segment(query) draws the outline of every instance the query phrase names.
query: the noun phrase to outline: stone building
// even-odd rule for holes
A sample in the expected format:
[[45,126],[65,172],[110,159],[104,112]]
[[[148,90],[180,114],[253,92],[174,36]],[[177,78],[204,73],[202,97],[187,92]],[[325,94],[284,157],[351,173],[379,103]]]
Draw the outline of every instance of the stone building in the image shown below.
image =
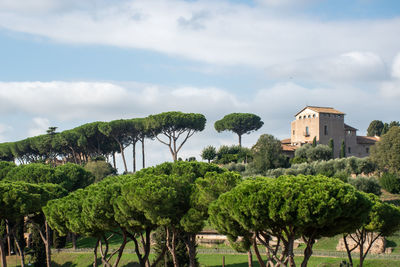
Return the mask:
[[325,107],[307,106],[295,115],[295,120],[291,122],[291,138],[282,140],[282,147],[284,152],[288,155],[293,155],[296,148],[297,148],[304,144],[313,142],[315,136],[318,144],[329,144],[330,139],[332,139],[334,143],[334,156],[339,157],[342,142],[345,141],[346,151],[346,156],[364,157],[369,155],[370,146],[372,146],[378,139],[377,137],[357,136],[357,129],[350,126],[344,123],[344,119],[345,113],[339,111],[330,107]]

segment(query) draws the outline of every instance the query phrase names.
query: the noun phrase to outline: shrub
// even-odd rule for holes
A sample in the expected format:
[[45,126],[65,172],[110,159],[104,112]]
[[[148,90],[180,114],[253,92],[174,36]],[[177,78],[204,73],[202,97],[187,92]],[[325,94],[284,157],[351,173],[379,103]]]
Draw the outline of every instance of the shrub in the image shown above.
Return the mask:
[[332,176],[335,178],[342,180],[344,182],[348,182],[349,178],[349,174],[344,170],[340,171],[338,171]]
[[354,179],[350,179],[349,182],[352,185],[358,190],[368,193],[370,193],[374,194],[378,196],[381,195],[381,187],[375,177],[371,177],[357,176],[358,177]]
[[379,182],[382,188],[391,193],[397,194],[400,193],[400,181],[399,177],[395,174],[391,173],[384,173],[380,179]]

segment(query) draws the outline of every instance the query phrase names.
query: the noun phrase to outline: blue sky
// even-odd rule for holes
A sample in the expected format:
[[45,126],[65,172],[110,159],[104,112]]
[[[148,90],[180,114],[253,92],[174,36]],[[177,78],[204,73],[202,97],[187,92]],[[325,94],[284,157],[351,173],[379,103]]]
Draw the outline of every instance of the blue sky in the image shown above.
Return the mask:
[[[346,113],[346,122],[359,129],[359,134],[364,134],[369,122],[375,119],[386,121],[399,120],[400,80],[400,2],[393,0],[245,0],[217,1],[150,0],[146,1],[124,0],[115,1],[95,0],[2,0],[0,4],[0,93],[0,142],[13,141],[44,132],[48,126],[58,126],[61,131],[89,121],[138,117],[169,110],[204,113],[209,121],[206,130],[194,137],[183,149],[182,157],[197,156],[203,147],[210,144],[216,146],[235,143],[237,139],[230,133],[218,134],[212,128],[214,121],[231,112],[252,112],[260,115],[266,124],[261,130],[244,138],[245,145],[252,146],[261,133],[269,133],[281,138],[288,137],[293,114],[306,105],[332,106]],[[151,141],[150,150],[166,152],[150,158],[150,165],[170,159],[167,149]]]

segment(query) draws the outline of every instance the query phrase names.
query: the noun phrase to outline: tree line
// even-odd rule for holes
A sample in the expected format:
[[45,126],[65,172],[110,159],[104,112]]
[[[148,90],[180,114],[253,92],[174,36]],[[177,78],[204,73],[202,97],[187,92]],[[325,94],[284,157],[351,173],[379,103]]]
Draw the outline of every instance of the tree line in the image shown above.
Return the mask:
[[[50,127],[46,134],[28,138],[15,142],[0,143],[0,160],[12,161],[16,160],[21,164],[40,162],[47,162],[52,163],[59,159],[65,162],[70,162],[81,165],[96,157],[111,158],[115,169],[116,165],[115,156],[117,152],[121,155],[125,173],[128,172],[128,165],[125,156],[125,149],[132,144],[133,167],[131,171],[136,172],[136,146],[139,141],[142,146],[142,167],[145,168],[145,139],[156,139],[161,143],[167,146],[174,161],[178,160],[178,153],[182,147],[193,134],[204,129],[206,122],[205,116],[197,113],[165,112],[144,118],[124,119],[115,120],[108,122],[91,122],[72,129],[60,132],[56,132],[57,127]],[[241,145],[241,135],[247,134],[260,128],[264,124],[257,115],[246,113],[231,113],[215,123],[215,128],[218,132],[228,130],[237,133],[239,137],[239,145]]]
[[[14,166],[10,163],[2,164],[2,179],[0,183],[0,218],[1,222],[0,249],[2,257],[2,267],[6,266],[4,245],[7,237],[14,236],[21,258],[21,266],[25,266],[23,244],[17,236],[17,229],[28,224],[39,233],[45,247],[47,266],[51,266],[51,228],[62,236],[70,232],[78,235],[95,238],[96,242],[93,251],[93,266],[97,266],[98,257],[104,266],[117,266],[128,242],[133,243],[139,266],[157,266],[164,258],[165,253],[171,254],[173,266],[197,266],[196,253],[196,234],[201,231],[208,220],[219,233],[227,236],[233,248],[248,253],[251,259],[254,252],[261,266],[295,266],[293,244],[299,237],[305,242],[304,255],[301,266],[306,266],[312,254],[312,248],[318,238],[343,234],[350,263],[352,263],[352,253],[357,247],[361,252],[359,258],[361,267],[373,243],[378,237],[390,235],[400,228],[400,210],[395,206],[380,201],[376,196],[362,192],[341,180],[320,175],[283,175],[277,178],[251,177],[244,179],[236,172],[231,172],[216,165],[200,162],[189,162],[177,161],[165,163],[130,174],[110,177],[93,184],[94,177],[77,164],[68,164],[57,167],[41,164],[33,164]],[[150,261],[151,234],[160,230],[163,234],[157,245],[161,248],[154,260]],[[177,250],[179,241],[183,243],[188,257],[188,263],[182,262]],[[120,235],[122,241],[115,250],[110,249],[109,238],[113,235]],[[265,246],[266,256],[260,253],[258,244]],[[356,241],[355,245],[348,245],[349,238]]]

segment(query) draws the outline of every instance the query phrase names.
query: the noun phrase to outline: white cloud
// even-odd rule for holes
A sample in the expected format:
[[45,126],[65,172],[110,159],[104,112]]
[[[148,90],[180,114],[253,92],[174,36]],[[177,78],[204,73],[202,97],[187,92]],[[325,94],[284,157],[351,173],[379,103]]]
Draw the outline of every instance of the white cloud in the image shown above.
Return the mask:
[[383,80],[387,77],[387,71],[383,59],[377,54],[370,52],[365,52],[353,51],[333,57],[310,58],[305,60],[299,60],[291,64],[283,64],[270,67],[266,69],[266,73],[269,77],[281,79],[283,78],[298,79],[305,79],[317,81],[342,82]]
[[[267,133],[272,134],[279,138],[287,138],[290,133],[290,124],[295,113],[306,105],[332,106],[346,113],[346,123],[360,129],[359,134],[363,134],[372,119],[381,119],[386,121],[395,120],[395,116],[400,111],[398,103],[400,100],[399,87],[379,87],[367,90],[348,85],[325,87],[308,87],[292,82],[277,83],[249,95],[245,99],[222,88],[208,88],[188,87],[168,88],[158,85],[134,83],[92,82],[59,82],[4,82],[0,84],[0,102],[6,104],[1,106],[2,118],[0,124],[5,125],[5,118],[12,118],[15,114],[31,120],[28,135],[44,134],[49,126],[58,126],[60,130],[65,130],[71,121],[84,123],[99,120],[105,121],[123,118],[143,117],[148,115],[171,110],[180,110],[184,112],[195,112],[204,114],[207,119],[206,130],[195,135],[185,144],[180,154],[183,159],[193,155],[199,159],[200,150],[208,145],[237,144],[237,136],[231,132],[217,133],[213,127],[215,121],[232,112],[251,112],[259,115],[266,124],[257,132],[243,137],[244,146],[251,146],[256,142],[260,134]],[[152,165],[171,159],[168,148],[156,141],[146,140],[147,164]],[[0,138],[3,134],[3,141],[13,141],[12,131],[0,132]],[[24,129],[23,121],[16,120],[12,126],[16,129]],[[127,149],[127,160],[131,163],[131,149]]]
[[12,130],[12,127],[8,125],[4,124],[0,124],[0,142],[4,142],[6,141],[6,137],[5,136],[8,132]]
[[400,79],[400,53],[398,53],[396,57],[394,59],[392,69],[392,77],[398,79]]
[[226,1],[202,1],[160,0],[132,1],[102,2],[98,5],[91,4],[83,7],[67,7],[56,13],[50,7],[48,13],[44,15],[38,12],[24,13],[6,10],[0,11],[0,28],[43,36],[59,42],[83,44],[99,44],[151,50],[204,62],[226,65],[246,64],[251,66],[264,67],[284,63],[289,64],[299,60],[318,57],[330,57],[354,51],[368,51],[386,59],[394,55],[400,42],[400,37],[395,34],[400,26],[400,18],[389,19],[338,21],[323,21],[313,18],[277,14],[264,8],[233,4]]
[[28,133],[30,137],[39,135],[46,134],[46,132],[50,126],[50,121],[46,118],[38,117],[36,117],[32,119],[32,121],[30,129],[29,128]]

